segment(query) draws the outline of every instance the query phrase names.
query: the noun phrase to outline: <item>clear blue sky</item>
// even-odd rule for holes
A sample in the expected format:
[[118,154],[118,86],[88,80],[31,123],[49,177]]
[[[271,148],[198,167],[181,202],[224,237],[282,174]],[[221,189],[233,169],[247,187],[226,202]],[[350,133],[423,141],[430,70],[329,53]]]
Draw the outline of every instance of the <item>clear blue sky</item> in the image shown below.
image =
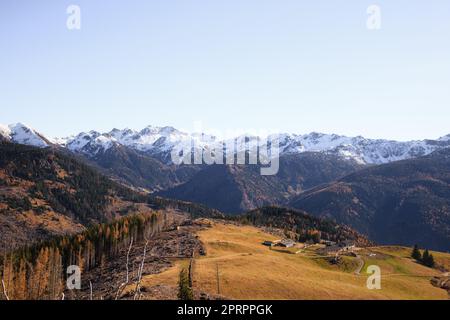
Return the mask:
[[[272,128],[288,132],[305,133],[315,131],[401,140],[438,137],[450,133],[450,0],[413,1],[399,0],[392,1],[340,0],[317,1],[285,0],[155,0],[151,1],[77,0],[0,0],[0,123],[24,122],[51,136],[62,136],[90,129],[105,130],[128,127],[138,129],[148,125],[167,125],[190,129],[195,121],[202,121],[205,126],[221,130],[237,128]],[[378,3],[382,11],[382,30],[370,31],[366,28],[367,6]],[[81,31],[69,31],[66,27],[66,9],[71,3],[81,7]]]

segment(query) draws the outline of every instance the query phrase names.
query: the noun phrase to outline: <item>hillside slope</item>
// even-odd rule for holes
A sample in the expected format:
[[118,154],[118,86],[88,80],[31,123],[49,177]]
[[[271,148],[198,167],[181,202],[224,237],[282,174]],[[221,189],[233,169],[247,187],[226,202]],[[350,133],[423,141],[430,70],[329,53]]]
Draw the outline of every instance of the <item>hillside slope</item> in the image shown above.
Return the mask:
[[301,153],[303,154],[288,155],[280,157],[280,168],[278,174],[273,176],[261,176],[259,165],[215,165],[207,166],[195,175],[187,182],[179,186],[160,192],[160,196],[201,203],[227,213],[235,214],[267,205],[284,205],[289,198],[305,190],[321,184],[329,182],[364,167],[354,161],[334,155],[329,155],[321,153]]
[[[263,245],[263,241],[280,239],[258,228],[213,221],[212,227],[201,230],[198,235],[205,247],[206,256],[196,257],[193,272],[193,293],[205,292],[210,296],[218,295],[230,299],[244,300],[259,299],[317,300],[324,299],[328,300],[415,299],[448,299],[447,291],[432,285],[431,280],[442,273],[438,270],[427,268],[415,262],[407,256],[410,252],[411,248],[389,247],[369,247],[357,251],[360,257],[343,256],[341,264],[332,264],[328,258],[318,253],[319,246],[312,246],[296,254],[289,250],[270,248]],[[177,265],[161,273],[145,276],[142,283],[145,288],[145,299],[154,299],[152,292],[159,288],[176,288],[179,271],[182,266],[181,260]],[[371,265],[378,265],[382,271],[381,290],[369,290],[366,285],[369,274],[366,268]],[[443,264],[450,262],[450,255],[433,252],[435,256],[439,255]],[[356,273],[359,258],[365,262],[360,274]]]
[[121,181],[137,188],[143,188],[151,192],[157,191],[173,187],[187,181],[189,179],[201,169],[197,166],[174,166],[167,165],[156,159],[127,147],[119,144],[115,144],[107,149],[101,149],[91,155],[87,153],[81,155],[82,158],[86,159],[88,164],[92,165],[97,168],[110,177]]
[[250,223],[251,225],[264,227],[265,226],[284,230],[295,235],[295,240],[302,241],[315,240],[313,241],[327,240],[337,242],[348,240],[352,240],[358,245],[363,247],[368,246],[373,244],[364,236],[347,226],[335,222],[329,219],[312,216],[303,211],[279,207],[263,207],[248,212],[235,218],[242,223]]
[[89,225],[110,220],[124,214],[148,209],[145,204],[139,205],[138,200],[146,202],[144,196],[141,200],[139,195],[105,177],[86,165],[72,158],[50,149],[42,149],[3,142],[0,145],[0,249],[18,246],[56,235],[79,232]]
[[297,196],[290,204],[293,207],[304,210],[315,215],[330,217],[337,221],[351,226],[363,233],[368,235],[370,239],[380,243],[411,245],[416,243],[422,246],[445,251],[450,250],[450,150],[446,149],[421,158],[401,161],[365,169],[349,175],[333,183],[315,188]]

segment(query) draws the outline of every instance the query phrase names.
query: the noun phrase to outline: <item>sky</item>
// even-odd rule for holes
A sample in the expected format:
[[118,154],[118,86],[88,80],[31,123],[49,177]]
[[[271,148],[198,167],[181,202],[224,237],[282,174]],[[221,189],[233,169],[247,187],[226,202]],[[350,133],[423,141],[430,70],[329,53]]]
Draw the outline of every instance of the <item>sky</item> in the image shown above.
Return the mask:
[[[255,129],[265,129],[296,133],[319,132],[401,140],[436,138],[450,133],[450,0],[413,1],[319,0],[312,1],[290,0],[129,0],[125,1],[103,0],[0,0],[0,124],[23,122],[50,136],[65,136],[88,130],[108,131],[115,128],[141,129],[149,125],[172,126],[189,131],[197,121],[217,131]],[[71,5],[80,6],[80,30],[67,29],[67,8]],[[367,27],[368,7],[375,4],[380,8],[381,29],[373,30]]]

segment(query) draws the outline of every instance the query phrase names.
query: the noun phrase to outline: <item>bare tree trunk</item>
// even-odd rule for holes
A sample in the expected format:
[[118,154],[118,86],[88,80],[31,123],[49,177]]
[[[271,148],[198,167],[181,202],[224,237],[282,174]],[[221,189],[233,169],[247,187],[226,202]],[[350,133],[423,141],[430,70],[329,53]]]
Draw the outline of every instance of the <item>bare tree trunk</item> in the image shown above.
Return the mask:
[[127,253],[126,262],[126,282],[128,285],[129,279],[129,256],[132,248],[133,242],[133,237],[131,237],[130,245]]
[[5,296],[6,300],[10,300],[8,295],[7,292],[4,281],[2,278],[1,283],[2,281],[3,292]]
[[126,281],[120,285],[118,290],[116,294],[115,300],[119,300],[118,299],[121,294],[123,290],[129,282],[129,258],[133,243],[133,237],[131,237],[131,241],[129,246],[126,258]]
[[90,287],[90,300],[93,300],[93,294],[92,283],[93,282],[89,281]]
[[140,295],[140,286],[142,278],[142,276],[145,260],[147,248],[149,242],[150,241],[146,240],[142,259],[140,267],[138,273],[138,279],[137,279],[135,292],[134,299],[135,301]]

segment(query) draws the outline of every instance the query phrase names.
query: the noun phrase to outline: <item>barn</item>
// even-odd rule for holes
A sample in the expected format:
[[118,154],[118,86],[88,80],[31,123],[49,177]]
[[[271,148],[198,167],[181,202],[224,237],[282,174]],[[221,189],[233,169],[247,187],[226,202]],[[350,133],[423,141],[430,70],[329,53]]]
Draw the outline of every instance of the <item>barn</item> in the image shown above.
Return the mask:
[[287,238],[282,240],[276,245],[288,248],[294,247],[296,243],[291,239],[289,239]]

